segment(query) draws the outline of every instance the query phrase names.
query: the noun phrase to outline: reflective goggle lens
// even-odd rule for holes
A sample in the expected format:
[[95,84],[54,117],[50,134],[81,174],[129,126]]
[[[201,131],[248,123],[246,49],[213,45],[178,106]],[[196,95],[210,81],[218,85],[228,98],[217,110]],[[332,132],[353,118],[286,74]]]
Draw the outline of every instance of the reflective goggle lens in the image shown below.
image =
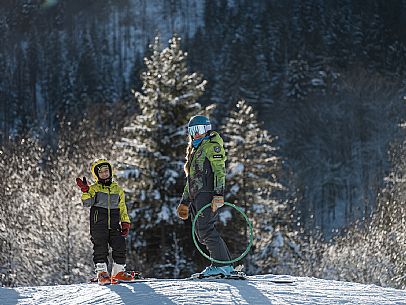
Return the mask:
[[211,125],[196,125],[194,126],[188,127],[188,131],[191,136],[193,137],[196,133],[200,134],[204,134],[208,131],[211,130]]

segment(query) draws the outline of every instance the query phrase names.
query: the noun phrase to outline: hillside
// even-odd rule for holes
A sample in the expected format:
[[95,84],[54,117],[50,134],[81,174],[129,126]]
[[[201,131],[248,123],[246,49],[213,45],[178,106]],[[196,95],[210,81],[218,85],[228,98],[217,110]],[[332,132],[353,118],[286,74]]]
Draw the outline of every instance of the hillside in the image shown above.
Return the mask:
[[[406,291],[380,287],[373,285],[365,285],[354,283],[323,280],[314,278],[266,275],[250,276],[247,281],[233,280],[203,280],[155,279],[148,281],[130,284],[122,284],[102,287],[95,284],[82,284],[70,285],[6,288],[0,288],[0,304],[6,304],[141,304],[146,305],[169,304],[249,304],[257,305],[270,304],[375,304],[406,304]],[[295,280],[292,284],[273,283],[275,279]]]

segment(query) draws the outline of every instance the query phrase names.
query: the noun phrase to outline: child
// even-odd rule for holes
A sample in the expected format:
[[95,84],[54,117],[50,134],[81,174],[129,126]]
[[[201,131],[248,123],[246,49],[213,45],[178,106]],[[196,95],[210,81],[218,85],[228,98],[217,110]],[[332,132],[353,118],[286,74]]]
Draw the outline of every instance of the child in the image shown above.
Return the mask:
[[[93,246],[93,259],[97,275],[98,283],[102,285],[118,282],[128,282],[134,280],[133,276],[125,272],[126,250],[126,245],[125,238],[129,234],[130,222],[125,201],[124,191],[117,183],[112,180],[113,172],[111,164],[106,159],[100,159],[93,162],[91,166],[91,171],[96,182],[89,186],[85,177],[76,179],[77,185],[81,188],[83,205],[90,208],[90,233]],[[113,261],[111,279],[107,269],[108,261],[109,245],[112,249],[112,253]]]
[[[211,203],[211,209],[205,209],[196,222],[196,231],[199,241],[207,247],[211,257],[217,260],[226,261],[231,260],[229,251],[224,241],[219,234],[215,227],[215,223],[218,215],[217,209],[224,204],[225,172],[225,165],[226,157],[222,139],[218,133],[212,130],[210,121],[207,117],[198,115],[191,118],[188,125],[189,143],[186,154],[186,163],[184,168],[187,180],[184,190],[181,202],[177,209],[179,218],[186,220],[188,218],[189,208],[193,218],[204,205]],[[232,265],[228,263],[224,264],[214,263],[199,274],[199,277],[231,276],[235,271]]]

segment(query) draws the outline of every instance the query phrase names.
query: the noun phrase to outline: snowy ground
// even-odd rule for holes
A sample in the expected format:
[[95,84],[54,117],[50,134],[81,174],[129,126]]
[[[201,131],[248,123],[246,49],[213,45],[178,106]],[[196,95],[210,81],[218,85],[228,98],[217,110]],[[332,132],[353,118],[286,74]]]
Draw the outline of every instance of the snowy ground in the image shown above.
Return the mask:
[[251,276],[247,281],[237,280],[178,280],[162,279],[151,281],[128,284],[112,285],[103,287],[96,284],[83,284],[56,286],[23,287],[13,288],[0,288],[0,304],[109,304],[132,304],[149,305],[170,304],[251,304],[255,305],[272,304],[284,305],[297,304],[360,304],[364,305],[371,304],[383,305],[388,304],[406,304],[406,291],[353,283],[323,280],[312,278],[300,278],[285,276],[284,279],[295,279],[295,284],[275,284],[271,280],[279,276],[265,275],[263,276]]

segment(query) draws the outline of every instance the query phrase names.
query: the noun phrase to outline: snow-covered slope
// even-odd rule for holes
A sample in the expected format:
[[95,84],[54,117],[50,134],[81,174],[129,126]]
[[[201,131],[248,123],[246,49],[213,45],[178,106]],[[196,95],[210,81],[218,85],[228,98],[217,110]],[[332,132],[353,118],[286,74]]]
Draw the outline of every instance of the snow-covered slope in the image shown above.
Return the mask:
[[22,287],[14,288],[0,288],[0,304],[121,304],[139,304],[144,305],[173,304],[253,304],[257,305],[270,304],[365,304],[406,304],[406,291],[379,287],[374,285],[365,285],[353,283],[323,280],[311,278],[283,276],[282,278],[296,280],[293,284],[275,283],[271,281],[282,276],[264,275],[262,276],[250,276],[248,280],[184,280],[158,279],[150,281],[106,286],[102,287],[96,284],[82,284],[59,286]]

